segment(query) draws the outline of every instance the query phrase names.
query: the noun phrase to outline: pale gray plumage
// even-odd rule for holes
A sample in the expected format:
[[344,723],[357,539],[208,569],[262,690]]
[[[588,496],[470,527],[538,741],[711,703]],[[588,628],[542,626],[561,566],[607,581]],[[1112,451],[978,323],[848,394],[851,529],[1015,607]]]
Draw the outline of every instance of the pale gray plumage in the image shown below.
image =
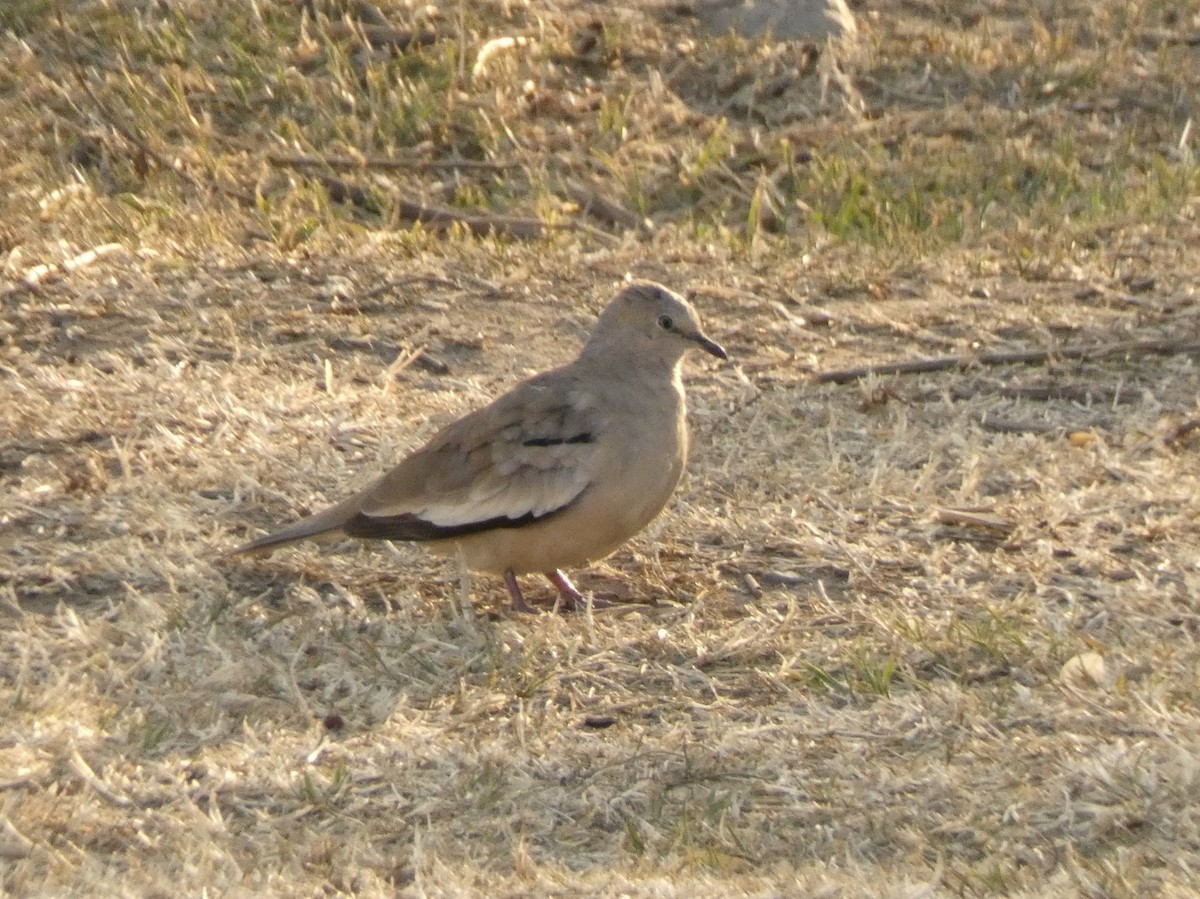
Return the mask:
[[358,537],[421,541],[444,553],[461,552],[469,569],[503,574],[516,609],[528,609],[514,575],[532,572],[546,572],[569,606],[581,598],[559,570],[605,557],[649,523],[662,510],[683,474],[688,448],[681,366],[687,348],[697,346],[724,360],[726,351],[704,334],[697,313],[686,300],[657,283],[636,282],[626,287],[605,309],[576,361],[533,377],[486,406],[456,420],[369,487],[329,509],[238,547],[234,552],[251,552],[335,531]]

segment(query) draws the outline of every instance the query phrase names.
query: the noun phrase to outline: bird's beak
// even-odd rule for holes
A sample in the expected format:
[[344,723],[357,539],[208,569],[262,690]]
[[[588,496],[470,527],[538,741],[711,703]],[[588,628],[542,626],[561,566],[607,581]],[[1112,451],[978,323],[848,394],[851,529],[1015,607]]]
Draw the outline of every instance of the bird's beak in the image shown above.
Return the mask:
[[722,360],[728,360],[729,356],[725,349],[719,344],[702,334],[696,337],[696,341],[700,347],[710,354]]

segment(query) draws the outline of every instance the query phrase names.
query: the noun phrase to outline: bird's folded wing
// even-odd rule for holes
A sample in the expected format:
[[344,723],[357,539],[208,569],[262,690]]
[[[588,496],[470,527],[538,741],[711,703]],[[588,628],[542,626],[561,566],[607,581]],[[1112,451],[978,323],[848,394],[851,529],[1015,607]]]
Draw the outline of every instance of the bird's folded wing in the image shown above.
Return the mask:
[[570,507],[595,486],[600,472],[599,419],[591,405],[566,383],[536,378],[519,390],[449,426],[365,493],[356,516],[344,526],[350,535],[412,540],[453,538],[498,528],[518,527],[543,520]]

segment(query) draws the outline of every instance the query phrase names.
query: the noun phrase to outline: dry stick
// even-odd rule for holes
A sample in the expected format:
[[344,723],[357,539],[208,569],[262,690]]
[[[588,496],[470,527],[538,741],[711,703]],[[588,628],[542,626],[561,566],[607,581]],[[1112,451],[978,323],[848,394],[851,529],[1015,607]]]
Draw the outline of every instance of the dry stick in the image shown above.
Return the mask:
[[989,432],[1005,434],[1021,434],[1028,433],[1043,434],[1069,430],[1065,427],[1044,422],[1022,421],[985,414],[980,417],[979,422],[980,427]]
[[276,151],[268,153],[267,160],[272,166],[303,169],[314,168],[343,171],[376,169],[380,170],[421,171],[448,169],[490,171],[502,171],[516,167],[517,163],[480,160],[407,158],[375,155],[353,156],[321,156],[299,153],[285,153]]
[[18,283],[0,290],[0,301],[37,288],[55,279],[61,275],[81,269],[108,255],[126,250],[123,245],[116,243],[106,243],[88,250],[60,263],[45,263],[34,266],[25,272]]
[[372,25],[382,27],[392,27],[390,22],[377,6],[365,0],[356,0],[350,5],[356,19],[366,25]]
[[603,196],[596,190],[580,181],[572,179],[566,183],[566,194],[579,205],[585,214],[590,214],[611,225],[623,228],[648,232],[653,231],[653,224],[647,219],[639,216],[618,203]]
[[1015,523],[1007,519],[984,510],[940,508],[936,512],[937,521],[941,524],[983,528],[1007,532],[1012,531],[1015,527]]
[[486,235],[493,232],[526,239],[539,239],[549,225],[538,219],[522,218],[511,216],[461,213],[446,207],[427,205],[397,197],[395,203],[400,217],[407,221],[418,222],[437,231],[447,231],[457,223],[475,235]]
[[[539,239],[547,229],[580,230],[611,242],[612,235],[583,223],[552,224],[536,219],[484,214],[467,214],[451,209],[398,198],[396,202],[401,219],[429,225],[436,230],[447,230],[455,221],[475,234],[501,233],[524,239]],[[516,162],[452,159],[437,160],[378,156],[323,156],[275,151],[267,154],[267,162],[276,167],[303,169],[326,169],[330,171],[362,171],[374,169],[402,171],[422,171],[446,169],[483,171],[505,171],[519,166]],[[591,208],[585,209],[616,225],[653,230],[649,222],[590,193],[585,204],[571,186],[568,190],[575,200]],[[348,199],[356,205],[373,212],[378,211],[349,193],[355,191],[364,198],[365,192],[327,174],[318,176],[336,194],[333,199]]]
[[[394,202],[399,216],[402,220],[422,224],[437,232],[443,232],[458,224],[473,234],[483,236],[494,233],[507,235],[519,239],[540,239],[548,229],[580,230],[608,238],[612,236],[580,223],[552,224],[539,219],[480,213],[466,213],[447,207],[426,204],[396,196]],[[378,214],[381,210],[373,196],[364,189],[327,174],[317,173],[311,176],[323,184],[335,202],[348,202],[372,214]],[[322,161],[317,157],[307,158],[300,167],[314,167],[320,167]]]
[[1035,364],[1055,359],[1097,359],[1124,353],[1139,355],[1163,355],[1200,353],[1200,339],[1181,340],[1152,340],[1132,341],[1086,346],[1074,345],[1048,350],[1027,349],[1010,351],[997,351],[880,363],[826,371],[815,373],[817,382],[841,384],[875,375],[922,373],[967,368],[977,365]]
[[1063,400],[1086,404],[1098,403],[1109,404],[1134,402],[1137,398],[1132,391],[1122,392],[1117,388],[1094,385],[1062,384],[1040,385],[1016,385],[985,382],[981,379],[952,389],[952,397],[957,400],[971,399],[981,393],[994,392],[1005,398],[1024,399],[1036,402]]
[[[395,196],[394,201],[398,215],[402,220],[421,224],[437,232],[449,231],[456,223],[474,235],[503,234],[520,239],[540,239],[548,228],[586,230],[585,226],[574,223],[555,225],[538,219],[480,213],[465,213],[446,207],[425,204]],[[379,214],[382,210],[376,200],[367,190],[329,175],[315,174],[314,178],[324,186],[334,202],[347,202],[371,214]]]
[[350,184],[332,176],[326,175],[314,176],[325,188],[331,200],[336,203],[349,203],[362,210],[376,216],[382,212],[382,208],[376,199],[366,190],[356,185]]
[[364,23],[349,24],[344,22],[331,22],[327,27],[327,34],[336,39],[345,40],[361,36],[370,47],[383,50],[390,49],[403,53],[413,47],[421,47],[430,46],[438,40],[437,32],[426,30],[413,31],[395,28],[389,25],[379,25]]
[[82,757],[76,748],[72,753],[70,761],[72,768],[80,779],[82,780],[104,799],[116,806],[122,808],[128,808],[134,805],[133,801],[108,785],[101,779]]
[[1174,429],[1164,438],[1164,442],[1168,444],[1176,443],[1193,431],[1200,430],[1200,419],[1192,419],[1183,423]]

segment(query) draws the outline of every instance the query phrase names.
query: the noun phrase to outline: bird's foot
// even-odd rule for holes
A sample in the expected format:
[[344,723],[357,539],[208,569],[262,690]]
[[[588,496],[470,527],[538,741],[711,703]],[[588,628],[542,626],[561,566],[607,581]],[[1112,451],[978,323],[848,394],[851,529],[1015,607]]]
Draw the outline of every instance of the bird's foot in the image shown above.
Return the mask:
[[505,571],[504,578],[506,586],[512,600],[512,611],[523,613],[535,613],[538,611],[526,601],[521,590],[515,574],[511,569]]
[[[562,609],[569,611],[579,611],[587,608],[589,602],[587,597],[574,586],[562,571],[556,569],[544,574],[558,590]],[[603,608],[613,605],[607,600],[594,596],[590,599],[592,608]]]

